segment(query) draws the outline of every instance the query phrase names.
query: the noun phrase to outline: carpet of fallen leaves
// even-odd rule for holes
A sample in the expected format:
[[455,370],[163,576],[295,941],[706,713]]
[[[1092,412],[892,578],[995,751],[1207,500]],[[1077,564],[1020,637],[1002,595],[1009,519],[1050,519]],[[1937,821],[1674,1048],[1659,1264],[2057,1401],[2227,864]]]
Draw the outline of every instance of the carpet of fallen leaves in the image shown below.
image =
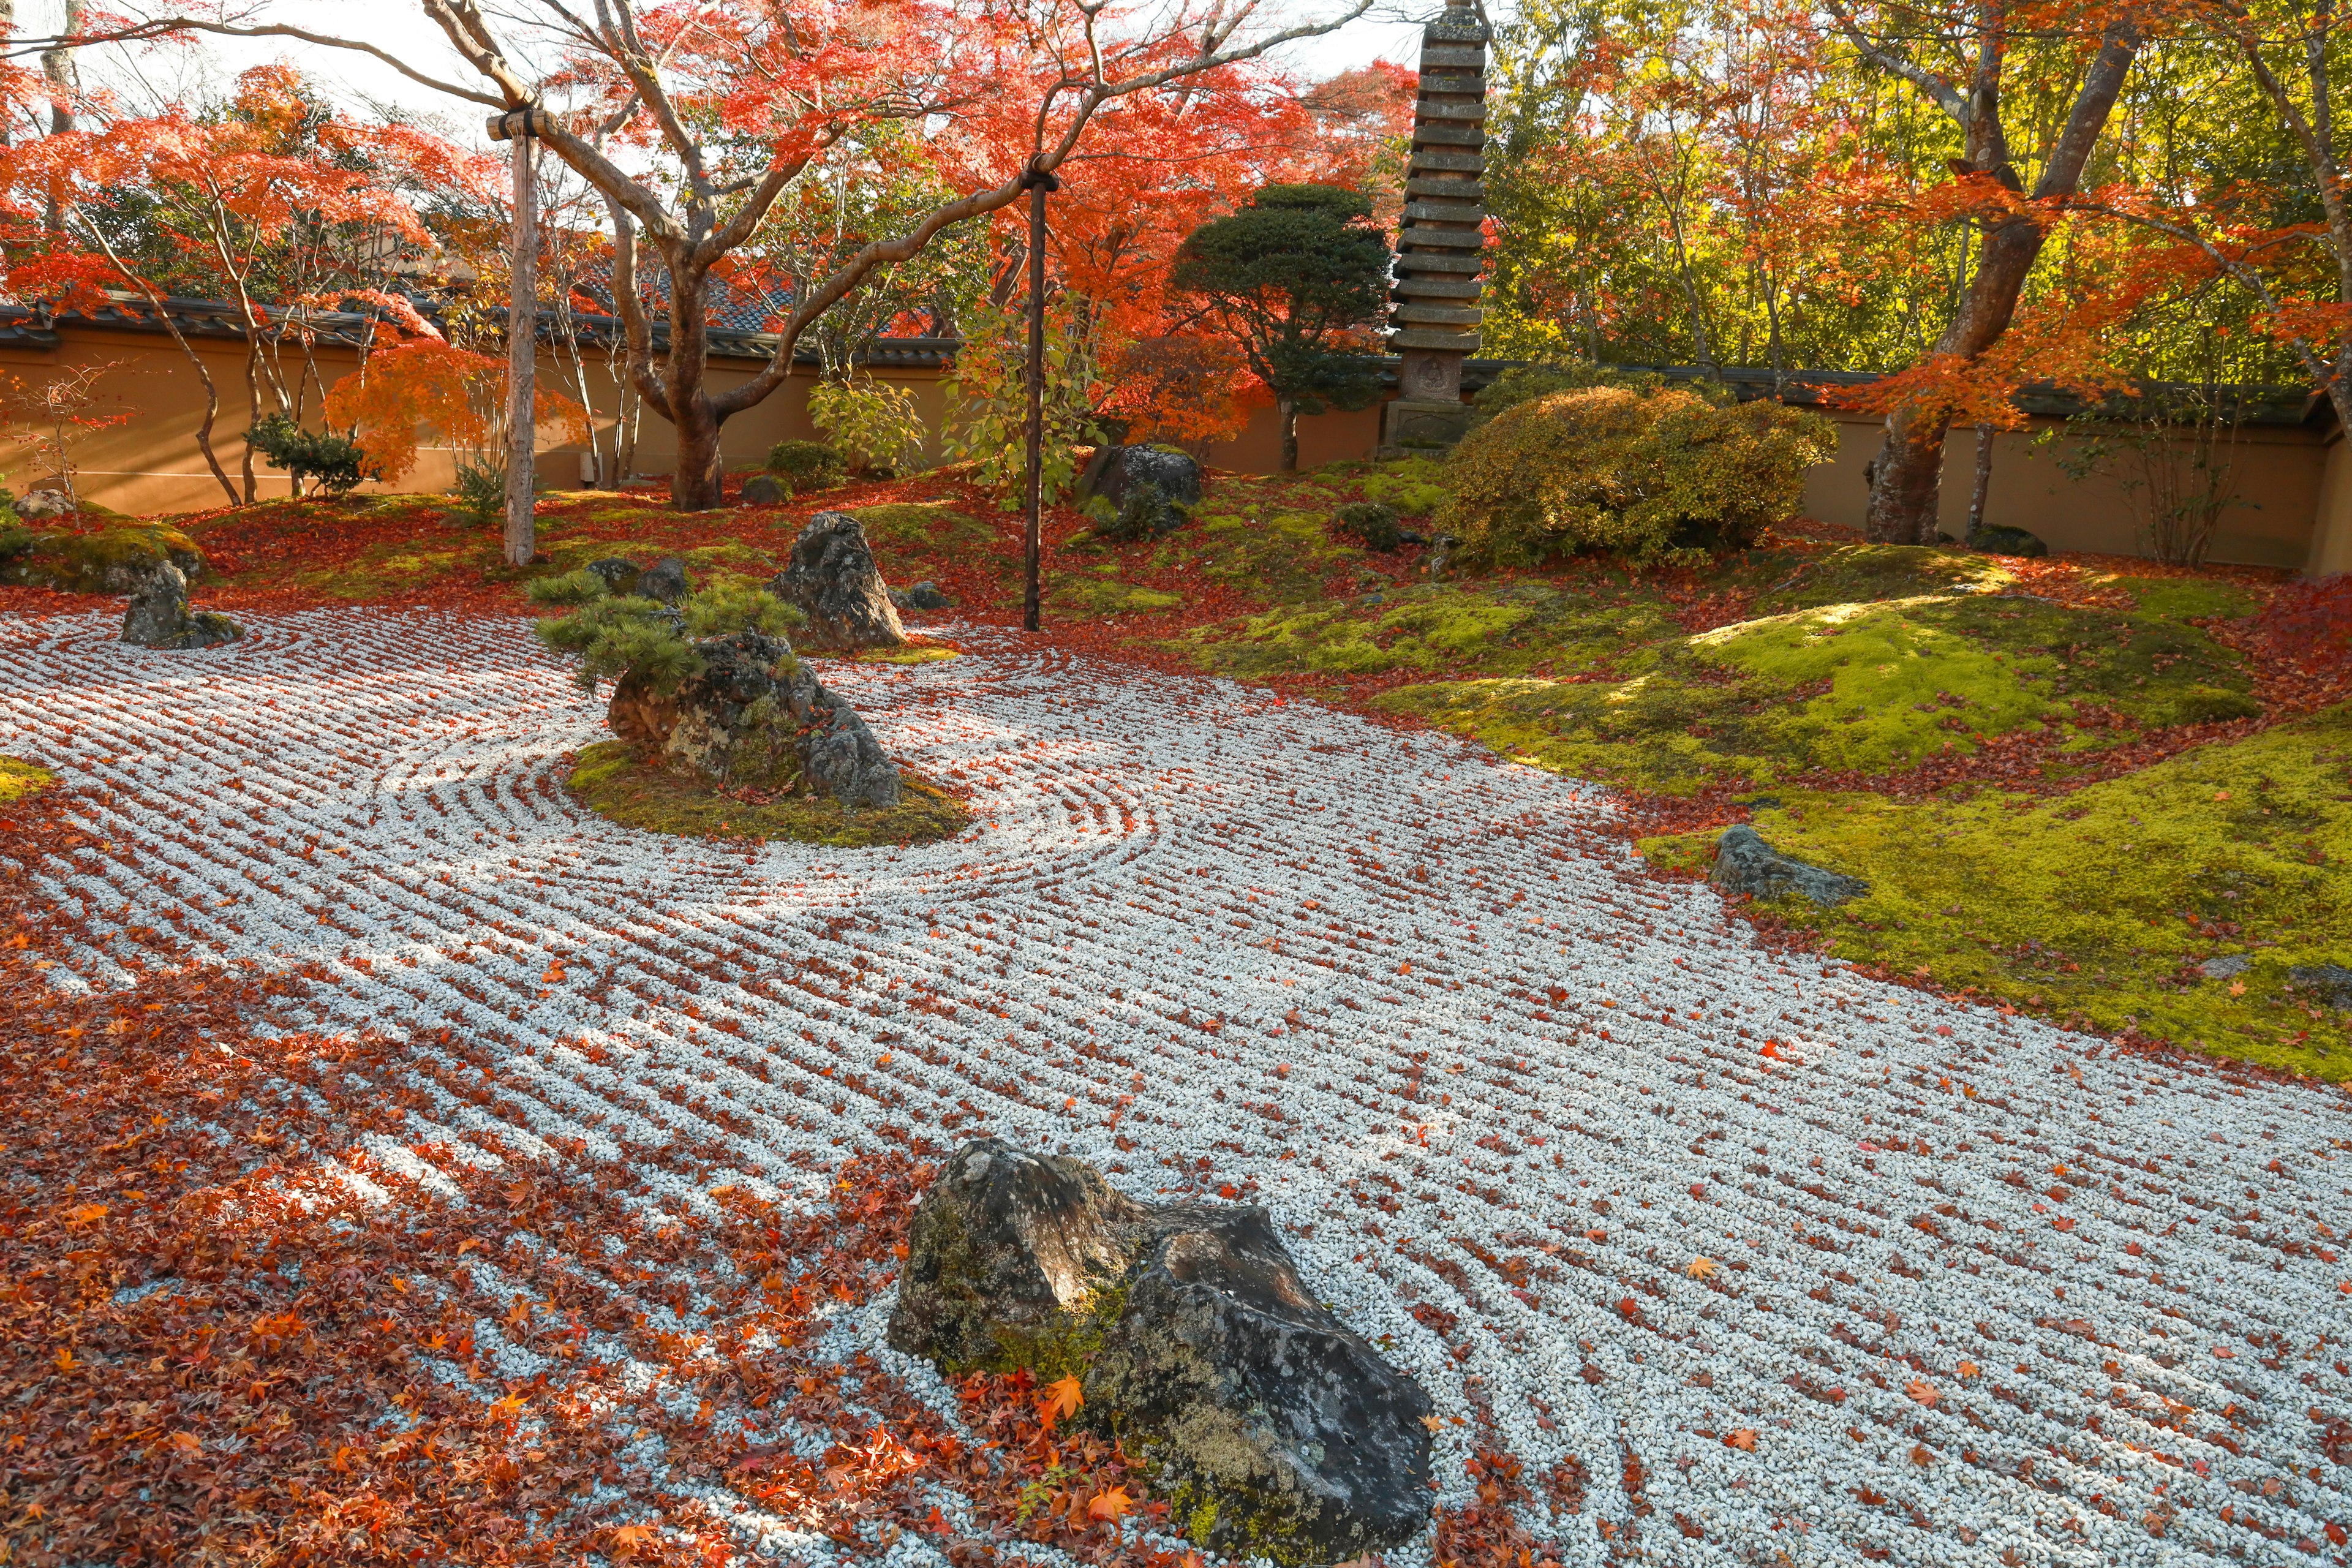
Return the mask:
[[[716,1224],[643,1199],[642,1169],[677,1159],[656,1148],[589,1168],[576,1147],[539,1161],[478,1135],[497,1168],[399,1157],[420,1072],[485,1101],[487,1079],[421,1062],[394,1039],[283,1033],[269,1021],[303,979],[191,964],[164,935],[145,931],[137,985],[116,993],[60,993],[47,976],[74,926],[13,879],[0,891],[0,1563],[381,1563],[727,1562],[740,1550],[714,1498],[850,1549],[879,1552],[909,1530],[939,1535],[959,1568],[979,1568],[1029,1542],[1096,1563],[1174,1563],[1137,1532],[1161,1514],[1116,1447],[1075,1421],[1075,1387],[1036,1391],[1024,1376],[966,1381],[961,1436],[863,1355],[831,1359],[814,1344],[830,1314],[887,1286],[933,1151],[920,1141],[840,1165],[831,1207],[795,1215],[731,1192]],[[71,853],[87,840],[68,791],[0,811],[0,861]],[[720,1405],[755,1415],[724,1426],[711,1413]]]

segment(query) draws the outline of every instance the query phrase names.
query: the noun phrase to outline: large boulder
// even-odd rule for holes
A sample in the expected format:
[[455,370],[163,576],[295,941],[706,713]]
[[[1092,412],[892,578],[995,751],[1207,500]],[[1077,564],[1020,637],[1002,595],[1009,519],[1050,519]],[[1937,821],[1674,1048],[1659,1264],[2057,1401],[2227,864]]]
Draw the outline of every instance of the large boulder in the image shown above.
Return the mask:
[[899,1297],[887,1332],[892,1346],[959,1372],[978,1368],[1006,1373],[1024,1365],[1063,1371],[1061,1347],[1073,1332],[1086,1333],[1088,1309],[1097,1294],[1112,1289],[1129,1269],[1150,1208],[1119,1194],[1093,1168],[1072,1159],[1024,1154],[992,1137],[968,1143],[945,1164],[912,1221]]
[[1150,1205],[1118,1193],[1090,1167],[1073,1160],[1027,1154],[991,1138],[969,1144],[950,1159],[916,1214],[888,1342],[951,1373],[979,1367],[1081,1377],[1087,1415],[1148,1465],[1177,1527],[1205,1549],[1291,1564],[1336,1563],[1402,1544],[1428,1518],[1432,1403],[1424,1392],[1317,1302],[1260,1206]]
[[810,622],[809,638],[814,644],[844,650],[903,645],[908,639],[859,521],[848,512],[828,510],[816,513],[795,540],[789,564],[770,582],[770,591],[800,609]]
[[1123,503],[1131,489],[1146,484],[1155,489],[1166,501],[1185,509],[1198,504],[1203,497],[1201,464],[1186,453],[1148,445],[1104,446],[1097,449],[1081,474],[1077,487],[1082,498],[1098,497],[1117,507]]
[[1778,853],[1752,826],[1738,825],[1727,829],[1718,841],[1710,879],[1724,891],[1771,899],[1797,892],[1821,906],[1831,907],[1867,892],[1869,885],[1861,879],[1821,868]]
[[807,783],[852,810],[898,805],[901,786],[900,772],[853,707],[817,680],[784,639],[748,630],[694,643],[700,671],[667,690],[634,672],[617,682],[607,713],[614,732],[637,751],[718,785],[789,791]]
[[2029,531],[2006,525],[1983,525],[1968,531],[1965,547],[1973,552],[2024,558],[2047,557],[2049,551],[2046,542]]
[[18,585],[79,593],[126,595],[138,592],[162,565],[171,565],[190,580],[201,575],[206,563],[202,551],[189,536],[163,525],[127,524],[82,533],[27,528],[0,520],[0,585]]
[[155,649],[182,650],[203,648],[236,641],[244,636],[242,627],[224,614],[190,610],[185,575],[175,566],[165,561],[153,566],[145,579],[131,592],[121,637],[124,643]]

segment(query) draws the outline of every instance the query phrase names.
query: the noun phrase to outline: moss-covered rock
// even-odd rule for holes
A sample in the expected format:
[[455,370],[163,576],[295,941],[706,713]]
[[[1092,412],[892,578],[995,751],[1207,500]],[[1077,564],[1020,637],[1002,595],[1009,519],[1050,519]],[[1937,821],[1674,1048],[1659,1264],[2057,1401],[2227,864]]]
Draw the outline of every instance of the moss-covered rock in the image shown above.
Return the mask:
[[200,574],[205,557],[194,541],[177,530],[157,524],[131,523],[89,532],[71,532],[13,523],[0,525],[0,585],[15,585],[117,596],[130,594],[161,564],[171,563],[190,578]]

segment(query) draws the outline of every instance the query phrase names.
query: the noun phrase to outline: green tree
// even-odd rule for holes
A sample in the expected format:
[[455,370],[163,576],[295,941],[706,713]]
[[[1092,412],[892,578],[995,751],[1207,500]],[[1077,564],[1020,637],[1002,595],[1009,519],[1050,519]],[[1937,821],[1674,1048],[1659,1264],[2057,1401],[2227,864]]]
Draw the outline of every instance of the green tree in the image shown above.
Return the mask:
[[1320,184],[1286,184],[1265,187],[1238,211],[1202,225],[1182,241],[1170,277],[1171,292],[1237,342],[1252,371],[1274,393],[1281,423],[1283,470],[1297,468],[1297,415],[1365,407],[1379,395],[1377,371],[1366,355],[1384,310],[1390,253],[1385,237],[1372,225],[1370,200],[1360,193]]

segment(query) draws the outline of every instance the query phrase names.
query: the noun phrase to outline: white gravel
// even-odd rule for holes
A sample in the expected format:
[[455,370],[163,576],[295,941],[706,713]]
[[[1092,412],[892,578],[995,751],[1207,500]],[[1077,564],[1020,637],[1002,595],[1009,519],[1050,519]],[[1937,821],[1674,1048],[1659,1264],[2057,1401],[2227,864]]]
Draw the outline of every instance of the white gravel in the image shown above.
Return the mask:
[[[2352,1513],[2316,1417],[2351,1415],[2352,1268],[2336,1256],[2352,1213],[2352,1121],[2343,1094],[2105,1053],[2099,1042],[1761,951],[1707,889],[1649,881],[1600,823],[1605,795],[1461,747],[1219,682],[1169,680],[973,635],[955,662],[828,669],[901,755],[970,789],[986,821],[954,842],[898,852],[656,841],[583,814],[559,789],[562,753],[601,736],[601,713],[515,621],[324,610],[257,618],[248,644],[191,656],[122,647],[110,617],[0,620],[0,746],[100,789],[104,849],[42,874],[98,928],[169,924],[205,952],[330,965],[331,1026],[462,1033],[506,1050],[505,1078],[538,1135],[680,1141],[719,1163],[708,1183],[819,1196],[795,1150],[835,1160],[893,1123],[950,1143],[980,1130],[1098,1160],[1141,1195],[1236,1187],[1283,1221],[1305,1270],[1352,1325],[1391,1345],[1454,1418],[1439,1440],[1447,1501],[1467,1501],[1463,1460],[1484,1440],[1516,1455],[1540,1500],[1524,1516],[1576,1563],[1634,1553],[1669,1563],[2344,1563],[2326,1528]],[[1572,1456],[1590,1475],[1581,1513],[1547,1518],[1541,1478]],[[691,1108],[722,1100],[746,1131],[731,1132]],[[1629,1451],[1648,1474],[1639,1498],[1623,1489]]]

